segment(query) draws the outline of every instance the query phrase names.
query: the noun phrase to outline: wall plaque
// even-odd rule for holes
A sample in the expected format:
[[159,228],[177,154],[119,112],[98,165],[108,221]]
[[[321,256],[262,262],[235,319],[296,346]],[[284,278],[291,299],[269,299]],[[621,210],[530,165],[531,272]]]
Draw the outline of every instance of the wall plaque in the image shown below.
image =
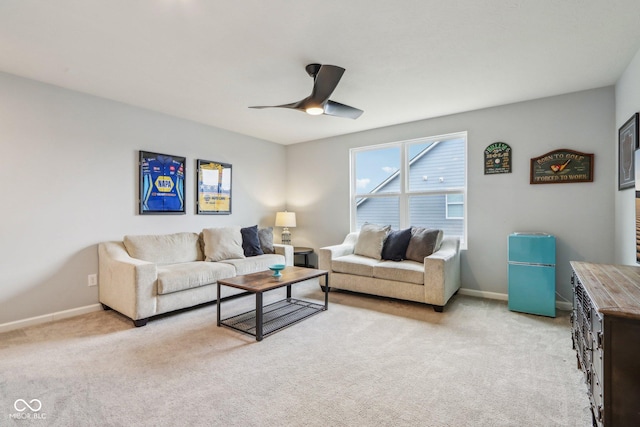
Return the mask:
[[531,159],[530,172],[530,184],[568,183],[585,182],[593,182],[593,177],[594,155],[566,149],[559,149]]
[[507,144],[503,142],[495,142],[487,147],[484,152],[484,175],[490,174],[511,173],[511,147]]

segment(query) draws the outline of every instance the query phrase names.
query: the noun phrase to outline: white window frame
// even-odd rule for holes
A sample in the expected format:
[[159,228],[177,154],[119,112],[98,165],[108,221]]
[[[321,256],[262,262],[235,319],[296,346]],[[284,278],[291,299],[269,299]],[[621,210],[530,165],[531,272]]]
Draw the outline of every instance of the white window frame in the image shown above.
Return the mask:
[[[357,200],[364,197],[369,198],[379,198],[392,197],[399,198],[399,220],[401,229],[411,226],[409,219],[409,197],[414,196],[423,196],[457,194],[463,194],[463,235],[461,239],[461,248],[466,250],[467,244],[468,226],[467,197],[468,174],[467,170],[468,144],[468,136],[466,131],[402,141],[355,148],[350,149],[350,231],[357,231]],[[464,165],[465,183],[463,187],[448,187],[437,190],[430,190],[410,191],[408,182],[409,176],[409,161],[406,148],[415,143],[426,143],[452,139],[464,138],[465,142]],[[369,193],[358,193],[356,183],[356,153],[366,151],[384,149],[399,146],[401,159],[400,164],[399,177],[402,184],[399,192]],[[448,201],[447,203],[447,219],[448,217]]]

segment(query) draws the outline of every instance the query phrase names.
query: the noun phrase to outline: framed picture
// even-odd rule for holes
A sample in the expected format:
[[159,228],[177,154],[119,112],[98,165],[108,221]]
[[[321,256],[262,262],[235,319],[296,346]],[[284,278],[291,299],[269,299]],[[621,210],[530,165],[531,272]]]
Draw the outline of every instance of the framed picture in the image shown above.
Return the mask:
[[512,172],[511,164],[512,166],[511,158],[512,150],[510,146],[503,142],[496,142],[489,145],[484,152],[484,174],[486,175],[508,173]]
[[639,114],[635,113],[619,130],[619,190],[635,187],[634,153],[638,145],[638,126]]
[[583,182],[593,182],[594,178],[594,154],[590,153],[585,153],[568,149],[559,149],[544,154],[538,157],[530,159],[530,184],[582,183]]
[[185,157],[176,156],[144,151],[139,151],[139,214],[185,214]]
[[197,159],[197,189],[196,210],[197,214],[231,214],[232,208],[232,165],[226,163]]
[[[635,203],[636,225],[636,230],[640,230],[640,211],[640,182],[636,182],[634,188],[635,186]],[[635,172],[634,170],[635,176],[640,176],[640,150],[636,150],[634,154]],[[636,262],[640,265],[640,233],[636,233]]]

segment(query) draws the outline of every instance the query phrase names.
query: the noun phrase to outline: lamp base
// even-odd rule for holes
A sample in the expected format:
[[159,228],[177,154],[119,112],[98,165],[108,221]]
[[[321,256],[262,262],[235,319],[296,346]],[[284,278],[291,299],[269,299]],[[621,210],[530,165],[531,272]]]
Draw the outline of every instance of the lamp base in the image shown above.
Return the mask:
[[282,240],[282,244],[291,245],[291,234],[286,226],[283,230],[281,240]]

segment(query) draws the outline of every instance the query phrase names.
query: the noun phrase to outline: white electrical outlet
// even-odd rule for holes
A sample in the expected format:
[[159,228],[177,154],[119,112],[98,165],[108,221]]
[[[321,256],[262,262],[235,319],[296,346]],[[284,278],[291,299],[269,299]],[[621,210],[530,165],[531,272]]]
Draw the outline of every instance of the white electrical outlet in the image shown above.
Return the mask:
[[91,274],[89,275],[88,276],[88,286],[96,286],[98,285],[98,281],[97,274]]

